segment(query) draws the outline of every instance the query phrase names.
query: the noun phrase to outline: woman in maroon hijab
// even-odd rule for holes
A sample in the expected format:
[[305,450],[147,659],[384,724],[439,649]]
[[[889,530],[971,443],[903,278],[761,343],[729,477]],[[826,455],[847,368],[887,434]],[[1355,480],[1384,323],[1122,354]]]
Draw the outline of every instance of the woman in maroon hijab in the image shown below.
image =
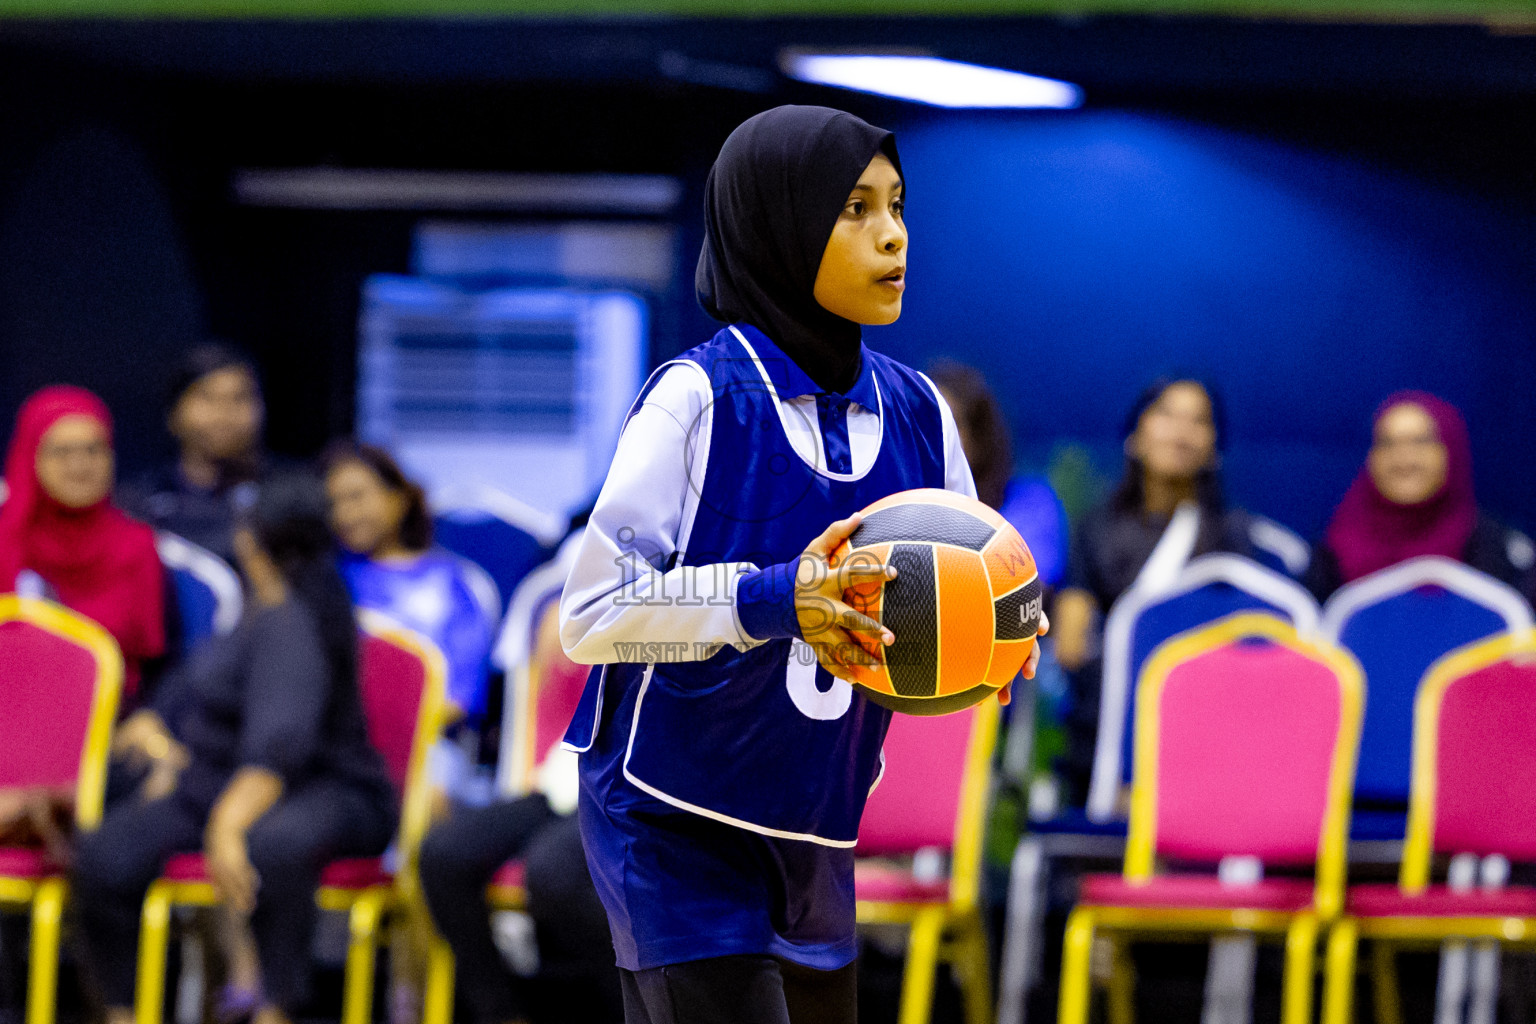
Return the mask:
[[72,386],[49,386],[32,395],[20,410],[4,468],[8,493],[0,512],[0,591],[46,596],[99,623],[114,637],[123,653],[125,665],[124,693],[131,707],[144,662],[166,653],[164,577],[152,530],[121,512],[110,502],[114,468],[111,416],[104,403],[92,392]]
[[1464,420],[1454,407],[1431,394],[1407,390],[1390,396],[1375,415],[1372,446],[1366,464],[1341,502],[1314,553],[1306,584],[1321,601],[1344,584],[1416,556],[1437,555],[1455,559],[1523,590],[1536,553],[1527,537],[1507,528],[1480,512],[1474,498],[1470,444]]

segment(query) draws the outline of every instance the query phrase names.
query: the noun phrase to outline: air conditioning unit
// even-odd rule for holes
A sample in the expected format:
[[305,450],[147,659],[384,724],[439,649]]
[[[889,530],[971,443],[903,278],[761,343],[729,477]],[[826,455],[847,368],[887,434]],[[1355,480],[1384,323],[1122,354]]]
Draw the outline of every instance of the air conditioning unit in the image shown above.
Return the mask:
[[458,487],[492,487],[550,514],[565,514],[595,494],[606,473],[627,410],[639,390],[648,341],[647,307],[640,296],[623,290],[519,287],[486,288],[422,277],[375,275],[365,283],[360,321],[358,435],[388,448],[430,493]]

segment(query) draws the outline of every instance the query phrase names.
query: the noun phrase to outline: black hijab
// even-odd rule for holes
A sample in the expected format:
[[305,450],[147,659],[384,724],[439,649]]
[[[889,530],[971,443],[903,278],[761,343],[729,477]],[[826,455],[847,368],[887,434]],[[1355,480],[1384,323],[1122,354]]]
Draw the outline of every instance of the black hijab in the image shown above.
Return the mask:
[[729,135],[707,179],[705,206],[706,234],[696,273],[696,295],[704,310],[720,322],[746,322],[764,332],[823,390],[842,392],[853,385],[860,371],[861,326],[827,311],[815,299],[812,292],[826,244],[854,185],[876,153],[884,153],[901,174],[893,135],[848,113],[818,106],[780,106],[750,118]]

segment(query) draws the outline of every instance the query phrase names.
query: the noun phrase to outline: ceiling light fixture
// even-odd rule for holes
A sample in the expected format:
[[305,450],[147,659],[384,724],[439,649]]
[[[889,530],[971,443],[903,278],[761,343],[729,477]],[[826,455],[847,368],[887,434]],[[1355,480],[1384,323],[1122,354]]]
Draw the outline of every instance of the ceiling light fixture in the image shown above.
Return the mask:
[[804,81],[904,99],[949,108],[1039,108],[1070,109],[1083,104],[1083,90],[1070,83],[1008,70],[948,60],[930,56],[812,53],[792,50],[781,57],[781,67],[788,76]]

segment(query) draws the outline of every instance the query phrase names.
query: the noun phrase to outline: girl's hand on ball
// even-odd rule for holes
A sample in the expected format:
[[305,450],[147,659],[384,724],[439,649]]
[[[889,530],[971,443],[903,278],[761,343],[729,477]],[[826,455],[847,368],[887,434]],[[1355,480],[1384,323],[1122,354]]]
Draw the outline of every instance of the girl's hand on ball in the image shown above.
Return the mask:
[[[1022,675],[1027,679],[1034,678],[1041,655],[1040,644],[1038,638],[1022,670]],[[1036,637],[1043,637],[1049,632],[1050,624],[1048,616],[1042,610]],[[998,691],[998,697],[1000,705],[1008,705],[1011,701],[1011,679],[1010,682]]]
[[832,524],[805,549],[798,563],[796,579],[796,612],[802,638],[812,647],[821,665],[837,678],[855,683],[854,667],[875,662],[870,649],[893,644],[895,636],[875,620],[851,607],[844,599],[844,592],[858,584],[894,579],[896,568],[863,558],[851,558],[834,568],[830,563],[831,554],[858,528],[861,518],[858,514]]

